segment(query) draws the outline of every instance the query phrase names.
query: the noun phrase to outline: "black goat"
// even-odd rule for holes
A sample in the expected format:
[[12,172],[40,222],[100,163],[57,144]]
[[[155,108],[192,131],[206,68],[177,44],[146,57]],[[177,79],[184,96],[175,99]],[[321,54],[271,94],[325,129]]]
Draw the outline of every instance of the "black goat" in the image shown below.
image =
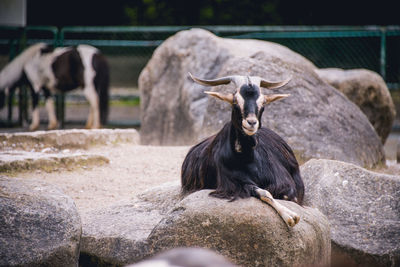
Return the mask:
[[232,82],[237,86],[236,94],[225,94],[217,92],[204,92],[232,104],[232,112],[231,121],[225,124],[221,131],[196,145],[190,149],[182,165],[181,178],[182,190],[184,194],[204,189],[216,189],[210,194],[216,197],[234,200],[238,198],[256,197],[272,206],[289,226],[293,226],[298,223],[300,219],[298,215],[274,200],[274,198],[294,201],[301,205],[304,193],[304,186],[300,173],[298,163],[293,152],[287,143],[278,135],[269,129],[261,127],[261,118],[265,104],[290,96],[286,94],[263,95],[259,86],[271,89],[283,86],[289,82],[289,80],[281,82],[269,82],[259,77],[251,76],[230,76],[212,80],[205,80],[194,77],[189,73],[190,77],[197,83],[208,86],[215,86]]

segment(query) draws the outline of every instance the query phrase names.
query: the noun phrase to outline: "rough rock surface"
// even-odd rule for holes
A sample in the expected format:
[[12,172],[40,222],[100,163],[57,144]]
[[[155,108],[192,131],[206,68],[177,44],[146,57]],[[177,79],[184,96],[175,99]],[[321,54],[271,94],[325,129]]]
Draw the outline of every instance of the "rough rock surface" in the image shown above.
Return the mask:
[[271,207],[255,198],[242,199],[230,202],[209,196],[210,190],[203,190],[189,195],[176,205],[154,229],[149,238],[151,245],[151,254],[176,247],[200,247],[209,248],[218,252],[240,266],[328,266],[330,262],[330,246],[329,223],[325,217],[318,210],[306,207],[303,208],[292,202],[278,201],[300,215],[301,221],[293,228],[288,227]]
[[0,177],[0,266],[77,266],[79,255],[79,246],[81,234],[81,221],[73,200],[69,197],[63,194],[58,188],[39,181],[27,181],[23,179]]
[[305,204],[318,209],[327,216],[331,225],[332,251],[332,260],[341,261],[332,263],[336,266],[400,266],[400,176],[387,175],[368,171],[355,165],[337,161],[327,160],[313,160],[309,161],[300,168],[306,188]]
[[12,150],[8,151],[4,151],[0,152],[0,173],[11,174],[18,172],[42,170],[48,172],[64,169],[68,169],[69,170],[81,167],[87,168],[95,165],[96,166],[108,163],[109,161],[106,157],[98,155],[90,155],[79,152],[71,152],[67,150],[55,152],[29,152],[18,150]]
[[266,204],[254,198],[240,200],[230,202],[208,196],[209,190],[197,192],[181,199],[179,183],[169,183],[141,194],[137,199],[115,205],[105,210],[92,212],[82,215],[83,229],[81,250],[83,254],[82,260],[91,262],[113,264],[119,265],[133,263],[167,250],[177,247],[201,247],[211,249],[226,257],[232,262],[245,266],[268,266],[268,264],[283,266],[318,264],[324,266],[329,265],[331,248],[330,243],[329,224],[324,215],[314,209],[306,207],[302,208],[291,202],[282,201],[283,204],[297,212],[301,217],[300,223],[293,228],[288,227],[274,210]]
[[139,133],[134,129],[93,129],[89,130],[81,129],[72,129],[70,130],[63,130],[41,131],[30,132],[10,133],[0,133],[0,149],[6,149],[8,148],[29,150],[36,149],[44,149],[50,147],[60,149],[69,149],[73,148],[86,149],[94,145],[98,145],[111,144],[119,142],[128,142],[132,144],[139,144]]
[[[291,75],[292,81],[278,92],[290,93],[291,97],[273,103],[266,107],[262,121],[263,125],[269,127],[283,137],[292,146],[301,162],[313,158],[324,158],[335,159],[370,167],[380,163],[384,157],[381,141],[367,118],[358,107],[337,90],[325,82],[314,72],[315,66],[305,58],[283,46],[269,42],[254,40],[238,40],[219,38],[207,31],[199,29],[193,29],[175,34],[158,47],[139,77],[139,87],[141,94],[141,140],[142,144],[168,145],[193,144],[201,139],[218,131],[230,119],[231,113],[229,104],[207,96],[203,91],[211,89],[194,83],[187,77],[189,71],[196,76],[207,79],[236,74],[258,75],[272,81],[282,80]],[[234,85],[224,85],[210,90],[235,91]]]
[[177,183],[168,183],[163,186],[147,191],[134,200],[121,202],[105,209],[101,209],[82,214],[83,228],[81,248],[81,263],[94,262],[98,264],[103,263],[121,265],[139,261],[148,255],[148,247],[147,238],[157,223],[162,219],[164,214],[179,200],[180,192],[180,185]]
[[380,75],[370,70],[362,69],[345,70],[334,68],[329,68],[327,69],[320,69],[316,70],[317,74],[324,80],[344,94],[361,109],[368,118],[380,137],[383,144],[384,144],[392,128],[392,125],[396,115],[395,106],[385,82]]

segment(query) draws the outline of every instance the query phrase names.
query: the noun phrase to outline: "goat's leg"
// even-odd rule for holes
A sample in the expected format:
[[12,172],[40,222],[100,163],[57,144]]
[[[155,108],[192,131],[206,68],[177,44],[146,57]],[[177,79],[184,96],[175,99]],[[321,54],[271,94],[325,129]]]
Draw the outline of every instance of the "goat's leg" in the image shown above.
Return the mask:
[[8,109],[8,115],[7,119],[10,126],[12,121],[13,105],[13,99],[15,94],[16,86],[13,86],[7,89],[8,93],[7,95],[8,99],[7,105]]
[[256,188],[255,191],[256,195],[264,202],[265,202],[275,209],[288,226],[294,227],[300,220],[300,217],[294,212],[284,206],[275,200],[270,192],[266,190],[258,188]]

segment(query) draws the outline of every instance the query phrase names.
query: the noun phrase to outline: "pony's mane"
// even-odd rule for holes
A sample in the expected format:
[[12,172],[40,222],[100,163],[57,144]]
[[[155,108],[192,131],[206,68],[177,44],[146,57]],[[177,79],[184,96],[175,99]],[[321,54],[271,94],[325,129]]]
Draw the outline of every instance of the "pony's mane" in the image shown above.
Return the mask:
[[27,48],[20,54],[10,62],[1,70],[0,75],[0,91],[13,85],[17,81],[19,80],[23,72],[25,64],[39,52],[48,45],[44,43],[37,43]]

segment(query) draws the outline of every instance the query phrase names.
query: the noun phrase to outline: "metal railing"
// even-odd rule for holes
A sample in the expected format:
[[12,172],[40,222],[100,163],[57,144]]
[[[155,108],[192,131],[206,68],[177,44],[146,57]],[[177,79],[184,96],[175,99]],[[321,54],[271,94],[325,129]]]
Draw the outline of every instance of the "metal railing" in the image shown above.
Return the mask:
[[[400,26],[389,26],[385,27],[373,26],[353,27],[329,26],[201,26],[206,29],[221,37],[257,39],[270,41],[282,44],[304,56],[320,68],[326,68],[331,67],[347,69],[362,68],[373,70],[382,76],[391,90],[400,89]],[[189,26],[160,26],[138,27],[131,26],[111,27],[65,27],[60,29],[51,26],[35,27],[30,26],[25,28],[0,27],[0,69],[10,60],[27,46],[39,42],[44,42],[58,46],[67,46],[85,43],[98,47],[108,58],[111,68],[111,87],[118,88],[137,88],[137,82],[139,74],[150,58],[155,48],[162,43],[165,39],[179,31],[194,28]],[[19,98],[22,116],[19,121],[26,117],[26,104],[27,94],[22,94]],[[58,106],[58,116],[63,120],[64,101],[61,95]]]

